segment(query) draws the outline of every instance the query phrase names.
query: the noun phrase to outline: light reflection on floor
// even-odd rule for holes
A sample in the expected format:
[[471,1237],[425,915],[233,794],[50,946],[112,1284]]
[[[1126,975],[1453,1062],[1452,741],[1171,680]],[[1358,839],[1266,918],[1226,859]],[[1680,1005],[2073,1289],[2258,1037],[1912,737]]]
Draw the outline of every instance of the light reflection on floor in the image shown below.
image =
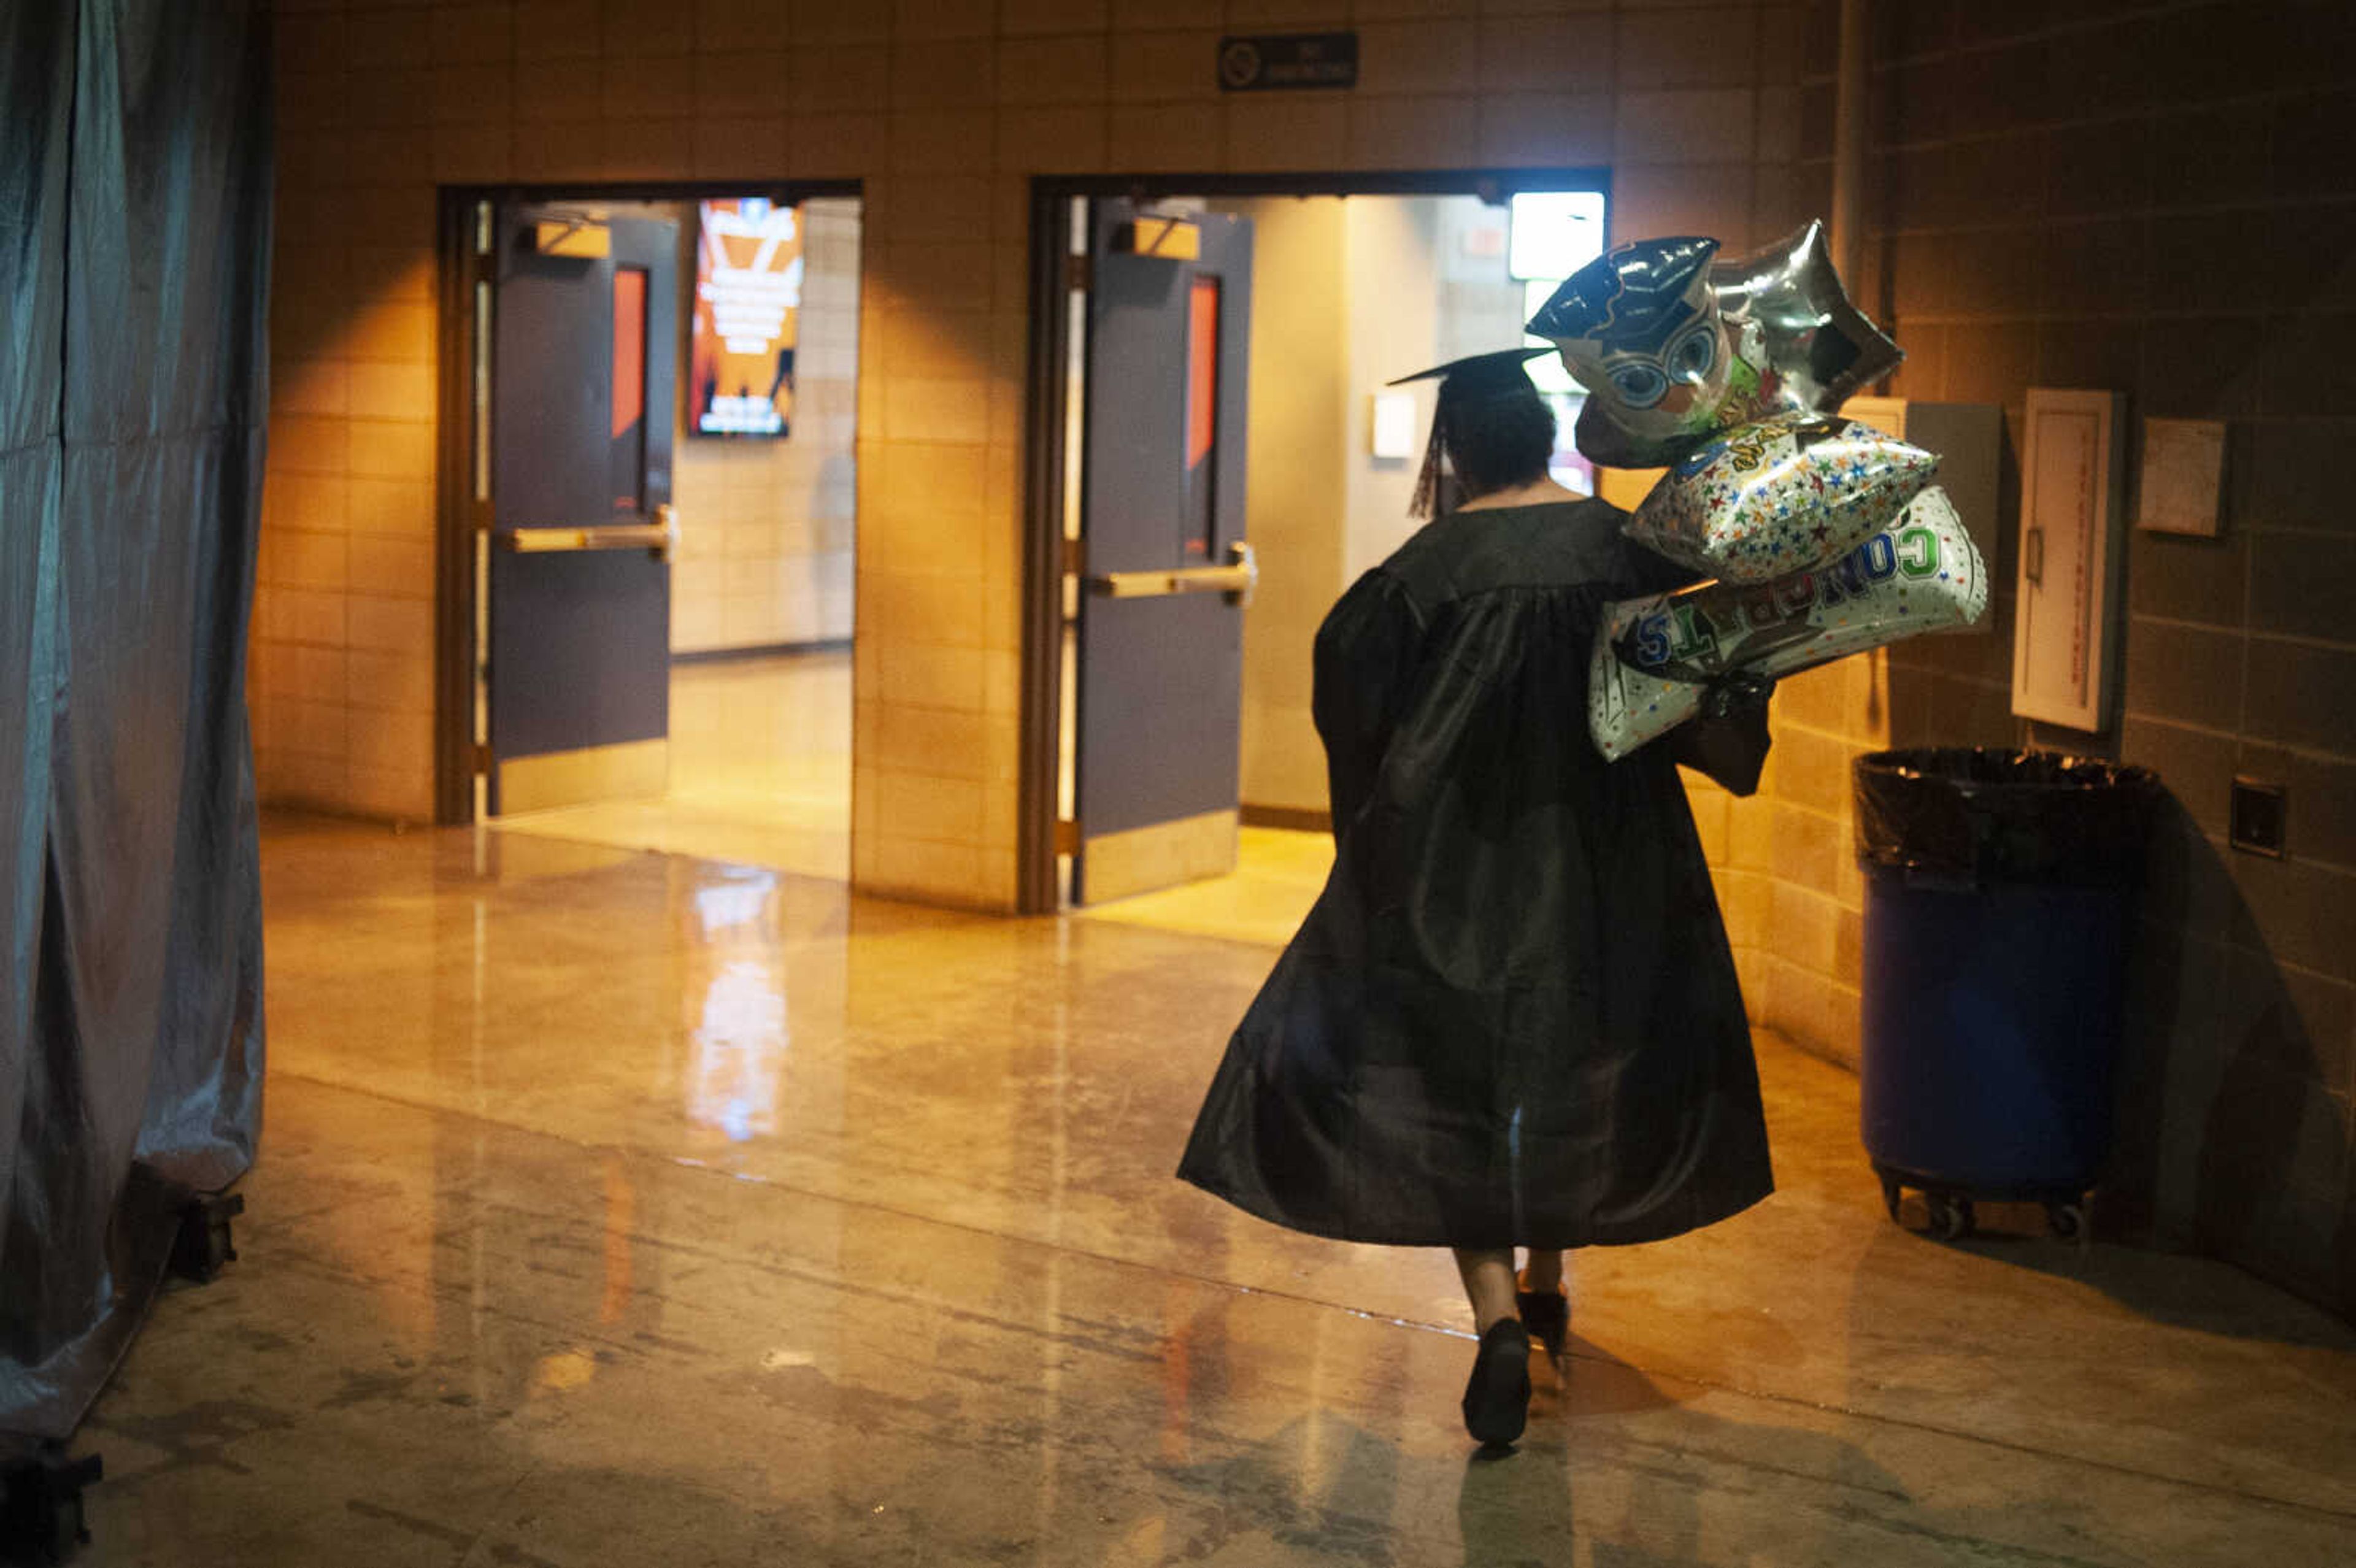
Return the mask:
[[778,872],[754,867],[713,866],[710,881],[692,895],[701,938],[712,955],[712,970],[689,1034],[694,1065],[688,1091],[689,1117],[736,1142],[777,1131],[776,1103],[790,1036],[786,979],[776,957],[780,933]]

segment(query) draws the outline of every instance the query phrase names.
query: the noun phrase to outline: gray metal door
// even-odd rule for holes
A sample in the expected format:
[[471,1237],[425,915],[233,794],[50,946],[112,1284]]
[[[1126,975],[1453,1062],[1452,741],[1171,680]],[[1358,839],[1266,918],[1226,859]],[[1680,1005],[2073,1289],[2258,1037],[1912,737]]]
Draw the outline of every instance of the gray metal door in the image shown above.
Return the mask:
[[1209,213],[1165,222],[1123,200],[1096,203],[1087,357],[1082,528],[1087,575],[1078,620],[1076,901],[1098,901],[1233,869],[1237,815],[1244,603],[1252,570],[1245,519],[1246,428],[1252,240],[1248,219]]
[[671,454],[678,348],[677,225],[654,219],[588,219],[578,209],[504,208],[498,217],[491,400],[492,525],[487,657],[490,809],[495,815],[659,792],[667,785]]

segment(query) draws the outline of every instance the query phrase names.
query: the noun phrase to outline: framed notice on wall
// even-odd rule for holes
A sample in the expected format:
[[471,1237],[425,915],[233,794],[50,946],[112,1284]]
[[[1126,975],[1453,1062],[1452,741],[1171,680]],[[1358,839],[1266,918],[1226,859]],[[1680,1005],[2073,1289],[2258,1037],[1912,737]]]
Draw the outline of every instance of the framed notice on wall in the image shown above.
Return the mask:
[[690,351],[689,432],[698,436],[783,437],[789,432],[794,390],[794,364],[804,270],[800,209],[758,197],[706,200],[699,204],[695,293]]
[[2121,602],[2124,465],[2123,397],[2108,391],[2029,389],[2021,462],[2021,517],[2012,709],[2017,716],[2085,731],[2099,731],[2107,721],[2123,609]]
[[2220,533],[2220,501],[2227,430],[2225,421],[2180,419],[2146,419],[2138,491],[2140,497],[2138,526],[2145,530],[2213,539]]

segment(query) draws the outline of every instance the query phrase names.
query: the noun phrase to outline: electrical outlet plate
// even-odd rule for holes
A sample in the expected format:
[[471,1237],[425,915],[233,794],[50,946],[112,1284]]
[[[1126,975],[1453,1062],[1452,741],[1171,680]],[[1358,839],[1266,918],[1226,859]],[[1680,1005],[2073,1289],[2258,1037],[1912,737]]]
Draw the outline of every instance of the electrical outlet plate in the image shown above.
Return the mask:
[[2230,810],[2230,842],[2235,850],[2278,859],[2286,856],[2286,792],[2281,784],[2238,776],[2233,783]]

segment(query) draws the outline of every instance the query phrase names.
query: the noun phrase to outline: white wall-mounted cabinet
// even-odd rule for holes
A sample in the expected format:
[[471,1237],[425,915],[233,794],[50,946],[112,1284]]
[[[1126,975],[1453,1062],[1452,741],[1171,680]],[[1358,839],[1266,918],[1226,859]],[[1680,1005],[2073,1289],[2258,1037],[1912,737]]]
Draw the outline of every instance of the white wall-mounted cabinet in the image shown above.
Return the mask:
[[2021,465],[2022,510],[2015,630],[2013,712],[2025,719],[2085,731],[2100,731],[2109,720],[2123,607],[2124,396],[2111,391],[2029,389]]

